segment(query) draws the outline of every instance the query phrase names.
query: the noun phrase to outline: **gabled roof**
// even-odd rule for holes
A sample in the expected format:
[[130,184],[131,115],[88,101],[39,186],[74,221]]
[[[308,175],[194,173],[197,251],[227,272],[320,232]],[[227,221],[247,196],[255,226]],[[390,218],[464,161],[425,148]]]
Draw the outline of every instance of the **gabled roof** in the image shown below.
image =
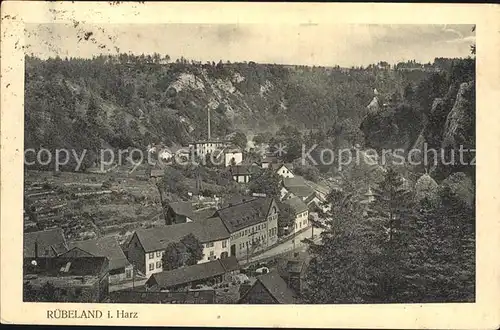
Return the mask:
[[223,222],[230,233],[232,233],[246,227],[266,221],[268,213],[273,201],[273,198],[263,198],[253,197],[239,203],[230,205],[217,211],[217,214]]
[[295,214],[304,212],[308,210],[307,204],[303,202],[300,198],[296,197],[293,197],[283,201],[285,204],[289,205],[294,212]]
[[212,242],[229,238],[229,232],[219,217],[213,217],[212,218],[200,219],[196,221],[146,229],[140,229],[135,232],[136,235],[146,252],[161,250],[166,248],[168,244],[179,241],[185,236],[191,233],[202,243]]
[[175,202],[170,202],[168,205],[172,210],[175,214],[186,216],[191,218],[194,212],[194,210],[191,202],[179,201]]
[[64,236],[63,230],[59,228],[55,229],[26,233],[24,233],[23,246],[23,253],[24,257],[35,257],[35,241],[38,246],[38,257],[49,256],[55,256],[65,252],[68,250]]
[[118,290],[120,291],[109,292],[110,303],[145,303],[152,304],[156,303],[161,304],[211,304],[215,303],[215,290],[186,291],[184,292],[170,292],[148,291]]
[[277,171],[278,170],[282,167],[284,167],[291,171],[293,170],[293,168],[292,164],[288,163],[273,163],[269,165],[273,170]]
[[77,248],[90,254],[94,256],[100,257],[104,257],[108,258],[109,262],[109,269],[112,270],[122,268],[130,265],[122,249],[117,241],[114,237],[103,237],[97,239],[81,241],[69,242],[69,249]]
[[156,287],[159,289],[173,287],[190,283],[190,282],[199,281],[222,275],[230,271],[225,269],[220,259],[189,266],[186,266],[168,271],[152,274],[150,278],[148,279],[147,284],[151,286]]
[[253,287],[248,290],[245,295],[251,294],[253,288],[257,283],[261,283],[264,287],[277,303],[284,304],[293,304],[297,303],[297,298],[295,293],[289,288],[284,280],[280,276],[277,271],[271,271],[271,272],[257,277],[257,281],[254,283]]
[[226,271],[229,272],[234,271],[240,269],[240,265],[236,257],[234,256],[229,256],[231,257],[220,259],[219,260],[220,262]]

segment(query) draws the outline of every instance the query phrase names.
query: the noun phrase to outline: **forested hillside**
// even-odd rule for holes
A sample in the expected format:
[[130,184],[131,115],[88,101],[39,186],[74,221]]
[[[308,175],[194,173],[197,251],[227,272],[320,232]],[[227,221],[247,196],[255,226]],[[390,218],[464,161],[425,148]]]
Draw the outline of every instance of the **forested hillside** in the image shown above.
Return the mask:
[[274,131],[286,124],[292,124],[300,129],[319,129],[325,132],[345,121],[357,128],[368,111],[366,107],[374,97],[374,89],[378,92],[379,101],[397,95],[402,96],[406,86],[417,86],[421,80],[429,77],[430,73],[443,67],[431,65],[423,70],[394,70],[381,65],[373,65],[366,68],[330,68],[247,63],[200,63],[181,59],[171,63],[168,56],[134,56],[123,54],[113,57],[98,56],[92,59],[42,59],[26,57],[25,96],[26,133],[25,138],[26,147],[67,148],[95,150],[105,145],[123,149],[132,146],[141,148],[152,142],[185,144],[193,139],[206,136],[207,108],[212,108],[212,136],[222,137],[238,130],[253,134],[265,131]]

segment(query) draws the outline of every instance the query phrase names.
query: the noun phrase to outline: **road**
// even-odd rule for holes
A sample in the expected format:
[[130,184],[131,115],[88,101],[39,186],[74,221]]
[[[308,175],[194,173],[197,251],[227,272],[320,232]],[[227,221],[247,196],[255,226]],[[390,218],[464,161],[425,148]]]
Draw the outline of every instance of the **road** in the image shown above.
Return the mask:
[[[298,249],[302,250],[306,248],[307,244],[300,242],[306,238],[311,238],[311,227],[303,232],[300,233],[292,239],[285,241],[278,245],[260,254],[250,258],[248,262],[254,262],[259,260],[264,259],[287,252]],[[318,242],[319,235],[323,230],[319,228],[314,228],[314,241]],[[246,259],[241,261],[242,263],[246,263]]]

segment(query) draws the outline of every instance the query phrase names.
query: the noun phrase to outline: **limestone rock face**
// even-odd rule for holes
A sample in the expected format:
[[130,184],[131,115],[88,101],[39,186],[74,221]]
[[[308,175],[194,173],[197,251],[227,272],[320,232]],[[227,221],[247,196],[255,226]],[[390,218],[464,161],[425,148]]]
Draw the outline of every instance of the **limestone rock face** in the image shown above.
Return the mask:
[[475,188],[471,178],[462,172],[457,172],[452,174],[448,177],[441,183],[440,188],[443,189],[448,186],[452,192],[461,200],[468,206],[471,207],[475,204]]
[[453,107],[447,116],[444,128],[442,147],[445,148],[451,147],[457,150],[461,144],[465,149],[475,145],[475,129],[474,131],[475,122],[474,118],[475,114],[475,84],[471,82],[461,84]]

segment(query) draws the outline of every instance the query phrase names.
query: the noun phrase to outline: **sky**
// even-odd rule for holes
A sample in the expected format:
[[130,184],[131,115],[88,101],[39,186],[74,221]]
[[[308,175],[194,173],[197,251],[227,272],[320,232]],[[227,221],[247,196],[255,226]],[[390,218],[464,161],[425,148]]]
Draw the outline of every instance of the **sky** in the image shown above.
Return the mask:
[[[472,30],[472,25],[393,25],[309,24],[285,25],[279,24],[129,24],[87,25],[75,22],[74,24],[26,24],[25,41],[26,52],[42,58],[53,57],[90,57],[101,54],[131,53],[136,55],[158,53],[162,55],[167,54],[174,60],[182,56],[188,60],[207,61],[253,61],[259,63],[270,63],[327,66],[339,65],[345,67],[365,65],[382,61],[393,63],[414,59],[421,63],[432,62],[435,57],[466,57],[470,55],[470,47],[475,41],[475,34]],[[93,32],[86,41],[85,33]]]

